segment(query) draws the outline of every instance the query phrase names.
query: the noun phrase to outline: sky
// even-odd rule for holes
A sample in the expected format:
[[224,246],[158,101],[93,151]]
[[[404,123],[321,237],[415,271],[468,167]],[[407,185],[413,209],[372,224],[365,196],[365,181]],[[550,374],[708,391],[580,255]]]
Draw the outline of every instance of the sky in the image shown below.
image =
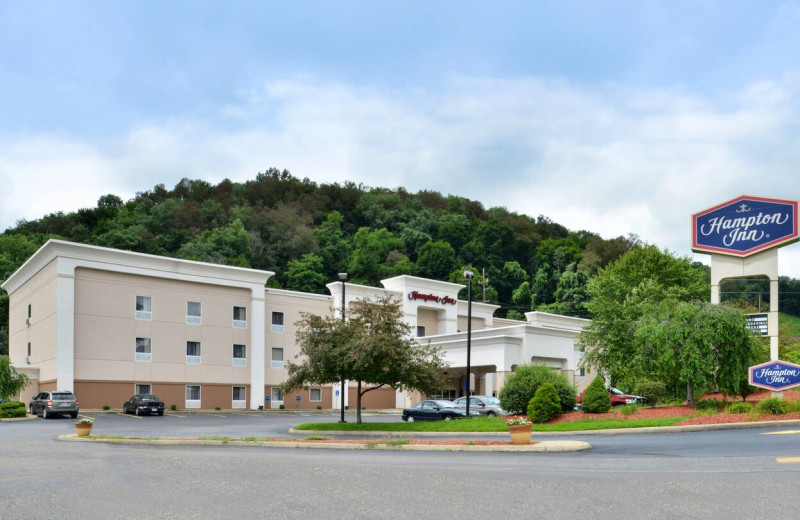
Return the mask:
[[[544,215],[572,230],[587,230],[608,238],[631,234],[675,253],[707,261],[691,252],[691,214],[741,195],[800,199],[800,2],[710,1],[367,2],[145,1],[136,2],[0,0],[0,230],[56,212],[95,206],[99,197],[110,192],[127,200],[159,183],[171,188],[183,178],[242,182],[273,166],[320,183],[353,181],[367,186],[441,191],[535,217]],[[780,274],[800,278],[800,245],[780,249]]]

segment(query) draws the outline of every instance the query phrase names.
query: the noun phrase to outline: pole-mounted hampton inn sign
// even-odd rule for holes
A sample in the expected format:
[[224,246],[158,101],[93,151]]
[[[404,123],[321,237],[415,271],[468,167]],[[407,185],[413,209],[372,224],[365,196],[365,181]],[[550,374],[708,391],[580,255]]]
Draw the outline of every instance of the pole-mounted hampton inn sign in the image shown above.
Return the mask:
[[742,196],[692,215],[693,242],[692,249],[697,252],[723,254],[744,257],[775,247],[781,246],[798,240],[798,201]]

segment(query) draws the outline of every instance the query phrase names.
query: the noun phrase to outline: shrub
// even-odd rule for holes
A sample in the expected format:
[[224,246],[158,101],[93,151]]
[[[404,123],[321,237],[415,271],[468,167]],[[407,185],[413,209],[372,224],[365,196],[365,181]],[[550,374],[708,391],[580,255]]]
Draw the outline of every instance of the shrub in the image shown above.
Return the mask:
[[574,386],[570,383],[568,378],[559,372],[545,366],[537,365],[522,365],[509,375],[499,395],[502,408],[514,414],[522,414],[526,413],[528,405],[538,389],[544,383],[552,383],[559,395],[560,407],[561,411],[568,411],[573,409],[575,404],[574,398],[575,394]]
[[322,410],[322,409],[321,405],[317,405],[316,408],[318,410]]
[[222,409],[219,407],[215,407],[216,412],[217,411],[219,411]]
[[758,405],[757,409],[760,413],[780,415],[787,413],[789,407],[789,403],[782,399],[773,397],[762,400]]
[[109,405],[104,405],[103,404],[102,409],[106,411],[111,409]]
[[707,399],[695,402],[695,409],[698,411],[707,411],[718,412],[725,408],[726,402],[720,400],[714,399]]
[[170,406],[170,410],[175,411],[177,410],[177,405],[175,404],[171,404]]
[[584,393],[582,404],[582,410],[587,413],[607,413],[611,406],[611,402],[605,384],[603,377],[597,376],[590,384]]
[[26,406],[24,403],[17,401],[13,401],[9,402],[0,404],[0,418],[14,418],[25,417],[27,412],[26,410]]
[[285,410],[285,406],[284,404],[280,404],[279,407],[279,409],[283,410],[284,408]]
[[555,387],[552,383],[543,383],[537,390],[534,398],[530,400],[527,410],[528,417],[535,423],[546,423],[560,412],[561,408],[561,404],[558,393]]
[[730,405],[727,409],[727,413],[734,414],[748,414],[753,410],[753,406],[749,403],[743,402],[738,402]]
[[788,413],[795,412],[800,412],[800,399],[796,400],[788,403]]
[[635,414],[641,407],[641,405],[637,404],[629,404],[631,405],[626,405],[620,408],[620,410],[623,416],[629,416]]
[[652,408],[656,407],[656,405],[663,401],[665,392],[665,385],[662,383],[654,381],[640,383],[636,386],[635,393],[644,397],[647,399],[647,403]]

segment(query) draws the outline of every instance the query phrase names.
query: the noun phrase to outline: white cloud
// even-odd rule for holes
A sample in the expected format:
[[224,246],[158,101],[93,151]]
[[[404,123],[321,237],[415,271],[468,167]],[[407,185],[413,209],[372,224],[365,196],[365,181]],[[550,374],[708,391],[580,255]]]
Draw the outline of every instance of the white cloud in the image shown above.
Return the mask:
[[[74,137],[54,135],[0,140],[0,176],[8,188],[3,192],[0,223],[5,228],[21,218],[33,219],[54,211],[69,211],[94,204],[100,195],[112,192],[128,198],[161,182],[171,188],[181,177],[243,181],[273,165],[318,182],[353,181],[372,186],[405,187],[412,191],[430,189],[464,196],[534,216],[542,214],[570,228],[591,230],[607,237],[636,233],[644,240],[689,255],[691,213],[744,193],[798,199],[794,168],[800,158],[800,135],[794,121],[798,120],[798,82],[789,75],[780,81],[759,83],[712,100],[678,89],[639,90],[610,85],[583,88],[560,81],[458,78],[442,92],[415,90],[383,91],[368,87],[318,84],[307,78],[272,82],[259,89],[243,90],[219,109],[220,120],[170,120],[136,128],[100,143],[85,143]],[[800,278],[800,255],[787,250],[781,273]]]

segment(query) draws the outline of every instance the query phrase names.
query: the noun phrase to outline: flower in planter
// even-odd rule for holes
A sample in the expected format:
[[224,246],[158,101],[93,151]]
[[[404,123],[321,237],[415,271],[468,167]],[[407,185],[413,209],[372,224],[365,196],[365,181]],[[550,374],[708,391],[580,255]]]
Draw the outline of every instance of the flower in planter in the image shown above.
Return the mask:
[[75,425],[92,425],[95,421],[89,418],[81,418],[80,420],[76,421]]
[[532,422],[527,419],[523,417],[513,417],[507,421],[508,426],[532,425]]

